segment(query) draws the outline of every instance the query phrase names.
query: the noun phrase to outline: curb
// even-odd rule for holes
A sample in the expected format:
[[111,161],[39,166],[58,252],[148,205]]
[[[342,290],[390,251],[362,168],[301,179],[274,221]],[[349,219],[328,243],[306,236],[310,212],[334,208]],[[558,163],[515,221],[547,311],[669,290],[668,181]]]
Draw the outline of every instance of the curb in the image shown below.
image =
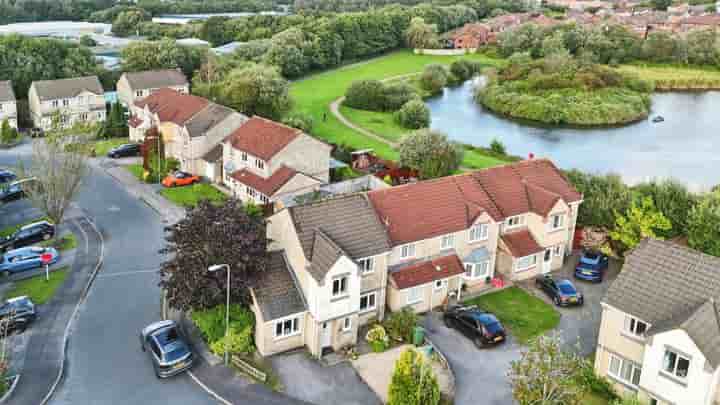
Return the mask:
[[12,377],[13,381],[8,390],[0,399],[0,404],[3,404],[7,402],[10,398],[16,387],[18,383],[20,378],[20,374],[18,374]]
[[[67,351],[70,335],[70,330],[74,320],[76,317],[80,307],[86,299],[90,288],[92,285],[104,261],[104,239],[94,222],[86,216],[84,217],[98,235],[100,240],[100,255],[98,262],[81,294],[80,299],[76,305],[64,331],[62,346],[62,351],[63,355],[60,364],[60,368],[55,381],[47,394],[40,404],[42,405],[47,404],[56,390],[63,377]],[[83,234],[82,228],[79,228]]]

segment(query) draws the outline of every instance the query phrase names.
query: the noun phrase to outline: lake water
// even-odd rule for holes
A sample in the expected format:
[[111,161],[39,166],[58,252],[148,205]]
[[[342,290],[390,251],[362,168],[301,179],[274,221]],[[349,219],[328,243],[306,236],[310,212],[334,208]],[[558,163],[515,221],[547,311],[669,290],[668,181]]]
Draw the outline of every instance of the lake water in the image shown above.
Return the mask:
[[[614,172],[620,174],[629,184],[654,178],[673,177],[685,183],[693,190],[705,190],[720,183],[720,92],[684,93],[658,93],[652,96],[652,110],[649,119],[624,127],[586,129],[566,128],[545,128],[502,118],[486,111],[472,99],[475,82],[470,81],[459,87],[445,89],[444,94],[427,101],[432,117],[431,127],[446,132],[453,140],[483,146],[489,145],[493,138],[498,138],[506,147],[508,153],[525,157],[531,152],[538,157],[549,157],[559,166],[566,169],[575,168],[597,173]],[[662,115],[666,121],[652,124],[651,118]]]

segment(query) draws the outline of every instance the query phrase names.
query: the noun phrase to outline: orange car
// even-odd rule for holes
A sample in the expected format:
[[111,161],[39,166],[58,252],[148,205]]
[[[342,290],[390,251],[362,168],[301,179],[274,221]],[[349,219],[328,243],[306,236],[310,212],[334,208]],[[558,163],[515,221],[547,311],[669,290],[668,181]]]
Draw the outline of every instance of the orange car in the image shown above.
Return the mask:
[[199,177],[185,172],[179,171],[169,174],[162,182],[163,186],[168,187],[173,187],[190,185],[196,183],[200,181]]

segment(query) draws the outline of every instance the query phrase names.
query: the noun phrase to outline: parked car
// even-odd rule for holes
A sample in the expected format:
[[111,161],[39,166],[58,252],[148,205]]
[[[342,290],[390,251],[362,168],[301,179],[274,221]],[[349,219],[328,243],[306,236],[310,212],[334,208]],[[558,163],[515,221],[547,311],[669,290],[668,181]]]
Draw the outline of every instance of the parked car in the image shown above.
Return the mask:
[[2,255],[0,259],[0,274],[6,276],[10,274],[29,270],[44,266],[40,257],[44,254],[51,254],[51,261],[47,264],[55,264],[59,259],[59,252],[54,248],[49,248],[33,246],[11,250]]
[[44,131],[40,128],[33,128],[29,129],[29,135],[32,137],[40,137],[44,136]]
[[7,183],[11,182],[16,179],[16,174],[8,170],[0,169],[0,184]]
[[36,318],[36,314],[35,305],[28,296],[21,296],[6,300],[0,307],[0,332],[3,335],[13,332],[23,332]]
[[601,282],[604,276],[604,272],[608,268],[609,262],[608,256],[598,251],[592,250],[584,250],[575,269],[574,275],[576,278],[588,281]]
[[571,281],[563,279],[564,280],[555,280],[549,275],[539,276],[535,281],[536,286],[550,297],[557,306],[583,305],[584,300],[583,296],[575,287]]
[[443,314],[443,320],[446,326],[450,328],[456,329],[473,341],[478,348],[482,348],[499,343],[504,341],[506,337],[506,332],[499,320],[492,314],[483,310],[476,306],[452,306]]
[[160,378],[167,378],[185,371],[192,367],[194,356],[188,345],[183,338],[176,323],[171,320],[166,320],[153,323],[144,328],[141,332],[140,337],[142,351],[148,351],[156,374]]
[[23,188],[25,184],[36,180],[33,178],[27,178],[23,179],[14,181],[4,184],[0,183],[0,201],[5,203],[21,199],[25,197],[25,193]]
[[180,171],[176,171],[163,179],[162,184],[166,187],[171,187],[191,185],[200,181],[200,177],[184,172]]
[[0,252],[4,252],[8,250],[15,249],[33,244],[40,241],[49,240],[55,236],[55,226],[47,221],[40,221],[23,226],[17,231],[3,240],[0,240]]
[[133,156],[138,156],[140,153],[140,144],[124,144],[111,149],[107,154],[107,157],[112,158],[128,157]]

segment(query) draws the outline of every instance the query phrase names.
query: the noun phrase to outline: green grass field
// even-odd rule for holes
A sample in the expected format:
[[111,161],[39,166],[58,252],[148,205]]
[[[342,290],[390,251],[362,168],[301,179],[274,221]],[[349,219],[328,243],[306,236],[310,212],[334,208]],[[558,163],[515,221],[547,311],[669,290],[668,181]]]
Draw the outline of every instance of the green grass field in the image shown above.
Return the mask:
[[623,65],[618,69],[623,72],[635,74],[644,79],[653,80],[658,90],[703,90],[720,89],[720,70],[700,67],[689,67],[669,65],[635,64],[631,65]]
[[[398,153],[389,145],[361,134],[345,126],[331,114],[329,106],[333,101],[342,96],[353,81],[364,79],[382,79],[420,72],[425,65],[433,63],[449,64],[458,59],[467,58],[495,66],[503,62],[476,54],[460,56],[443,56],[415,55],[410,51],[405,50],[391,53],[378,58],[307,77],[292,84],[290,93],[294,100],[296,112],[311,116],[314,122],[312,134],[326,141],[337,144],[344,144],[357,149],[372,148],[379,156],[389,159],[398,159]],[[470,167],[489,162],[474,156],[467,156],[463,164]],[[398,137],[396,132],[381,135],[391,137]]]
[[127,170],[137,178],[138,180],[143,181],[143,175],[144,169],[142,165],[143,164],[131,164],[123,167]]
[[495,314],[504,326],[509,329],[510,333],[522,343],[526,343],[532,339],[545,333],[558,325],[561,315],[550,305],[517,287],[511,287],[501,291],[484,295],[465,301],[468,305],[476,305]]
[[49,275],[49,281],[46,281],[44,274],[20,281],[14,282],[12,288],[5,293],[5,299],[26,295],[36,304],[43,304],[50,300],[56,291],[64,282],[69,272],[68,267],[52,270]]
[[100,157],[101,156],[106,156],[110,149],[114,148],[123,144],[130,143],[129,138],[109,138],[111,139],[101,140],[94,142],[94,148],[96,156]]
[[204,183],[197,183],[189,186],[170,188],[165,188],[160,192],[165,198],[178,205],[185,207],[195,207],[201,200],[206,199],[216,203],[223,203],[228,197],[211,185]]

